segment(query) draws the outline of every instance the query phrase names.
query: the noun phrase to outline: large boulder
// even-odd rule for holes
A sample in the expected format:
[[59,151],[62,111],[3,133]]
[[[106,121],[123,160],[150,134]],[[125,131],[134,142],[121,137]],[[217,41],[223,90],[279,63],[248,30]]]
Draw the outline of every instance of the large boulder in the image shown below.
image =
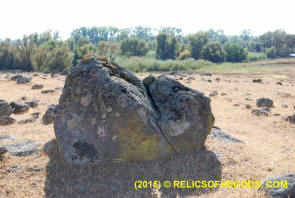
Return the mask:
[[9,103],[5,101],[0,99],[0,116],[4,115],[8,116],[12,114],[12,110]]
[[[214,119],[210,109],[210,99],[198,92],[185,87],[176,81],[164,76],[157,78],[151,78],[151,81],[145,80],[145,85],[132,73],[102,57],[94,56],[85,56],[79,64],[73,67],[66,79],[64,89],[55,112],[54,126],[57,144],[62,157],[68,162],[82,164],[99,162],[103,160],[120,161],[148,161],[186,150],[198,149],[202,146],[213,125]],[[160,94],[156,96],[152,94]]]

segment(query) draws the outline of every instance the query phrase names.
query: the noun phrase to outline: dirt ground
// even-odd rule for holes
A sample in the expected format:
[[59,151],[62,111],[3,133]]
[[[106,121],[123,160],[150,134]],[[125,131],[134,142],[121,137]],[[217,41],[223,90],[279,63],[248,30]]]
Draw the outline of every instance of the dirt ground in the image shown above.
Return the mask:
[[[286,74],[269,73],[261,74],[244,73],[238,74],[222,73],[213,73],[212,77],[202,76],[198,73],[192,73],[183,78],[180,82],[209,96],[210,92],[217,91],[218,95],[211,98],[211,107],[216,120],[214,125],[219,127],[236,138],[242,140],[245,144],[224,143],[216,139],[208,138],[205,145],[207,150],[214,153],[220,162],[220,179],[225,180],[261,180],[266,177],[284,173],[295,172],[295,124],[288,123],[279,116],[272,114],[290,115],[295,113],[295,79]],[[37,73],[39,76],[33,76],[34,73],[26,73],[25,76],[32,76],[32,82],[21,85],[4,77],[12,74],[0,74],[0,98],[9,102],[22,99],[23,95],[27,97],[26,102],[37,98],[40,102],[39,106],[30,109],[27,113],[20,115],[12,115],[17,121],[30,117],[33,112],[40,112],[40,116],[37,122],[25,124],[15,124],[7,126],[0,126],[0,135],[8,134],[19,137],[19,140],[8,141],[0,140],[0,144],[8,144],[28,140],[37,140],[43,145],[54,137],[53,124],[47,125],[42,125],[42,117],[50,104],[57,104],[62,91],[56,88],[64,86],[65,76]],[[48,187],[48,166],[50,159],[44,152],[39,154],[26,157],[16,157],[6,153],[0,164],[0,197],[32,197],[57,197],[47,191],[53,190]],[[202,193],[197,197],[265,197],[256,190],[258,189],[245,188],[231,189],[220,188],[215,191]],[[250,110],[244,107],[248,103],[255,109],[256,99],[266,97],[273,99],[275,107],[271,109],[271,115],[258,117],[252,114]],[[31,90],[32,84],[43,84],[45,89],[54,89],[56,93],[41,94],[41,90]],[[253,78],[261,78],[264,83],[252,83]],[[12,166],[21,166],[20,170],[11,173]],[[285,97],[280,93],[291,93],[291,96]],[[198,162],[192,160],[190,165],[194,167]],[[278,80],[283,80],[282,85],[275,84]],[[195,78],[189,82],[186,78],[190,76]],[[185,195],[189,197],[196,197],[193,193]],[[141,79],[148,74],[138,74]],[[39,169],[36,171],[29,171],[31,167]],[[287,104],[289,108],[282,108],[283,103]],[[168,76],[179,79],[181,76]],[[220,83],[215,79],[220,77]],[[123,197],[129,197],[125,193]],[[177,180],[184,180],[184,177]],[[208,82],[209,78],[213,82]],[[222,96],[222,92],[227,94]]]

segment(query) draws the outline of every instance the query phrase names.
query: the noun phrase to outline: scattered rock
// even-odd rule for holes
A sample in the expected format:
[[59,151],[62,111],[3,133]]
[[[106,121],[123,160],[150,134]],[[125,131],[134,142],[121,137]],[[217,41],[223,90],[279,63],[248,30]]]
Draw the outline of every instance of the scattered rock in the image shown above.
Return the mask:
[[0,146],[0,159],[2,159],[2,155],[6,153],[7,151],[7,150],[4,146]]
[[262,98],[258,99],[256,103],[257,107],[266,107],[270,108],[273,107],[273,101],[271,99],[267,98]]
[[0,135],[0,139],[3,140],[16,140],[20,138],[18,137],[12,136],[8,134],[4,134],[6,135]]
[[284,108],[288,108],[288,105],[285,103],[283,103],[282,106]]
[[235,103],[237,104],[232,105],[238,107],[241,105],[239,104]]
[[191,75],[190,77],[186,79],[189,81],[194,80],[196,79],[192,76]]
[[14,173],[20,171],[22,168],[22,166],[11,166],[11,170],[10,168],[9,173]]
[[41,93],[54,93],[55,91],[51,89],[47,90],[42,90]]
[[220,82],[221,79],[220,78],[216,78],[214,79],[218,82]]
[[202,76],[212,76],[212,74],[207,72],[205,72],[200,75]]
[[14,156],[18,156],[22,157],[38,153],[40,150],[40,143],[35,141],[30,140],[26,142],[17,143],[8,145],[5,145],[5,148]]
[[62,92],[63,88],[64,87],[56,87],[55,90],[61,90]]
[[277,95],[282,97],[285,98],[291,97],[291,94],[290,93],[282,92],[278,92]]
[[244,106],[248,109],[251,109],[253,107],[249,104],[247,104]]
[[36,118],[34,117],[32,118],[26,119],[18,121],[18,124],[24,124],[36,122]]
[[273,116],[280,117],[282,115],[278,113],[274,113]]
[[35,112],[31,114],[33,117],[37,119],[38,117],[39,119],[40,112]]
[[245,100],[249,101],[253,101],[253,99],[248,97],[246,97]]
[[28,105],[21,101],[13,101],[15,102],[11,102],[10,105],[12,109],[14,114],[21,114],[27,112],[29,109],[29,105]]
[[0,99],[0,116],[4,115],[9,116],[12,114],[12,110],[8,102],[5,101]]
[[42,118],[43,122],[43,124],[47,125],[52,123],[54,121],[55,117],[56,105],[50,105],[48,109],[46,111]]
[[[285,173],[287,174],[282,174],[275,176],[269,177],[263,180],[261,184],[261,188],[259,188],[260,191],[264,191],[267,194],[273,196],[271,197],[276,197],[287,198],[287,197],[291,198],[295,197],[295,174],[293,173]],[[282,182],[288,182],[286,183],[288,184],[283,187],[280,186],[281,181]],[[270,188],[267,186],[268,182],[271,182],[272,186],[275,186]]]
[[295,113],[294,115],[284,116],[283,119],[286,120],[286,121],[291,123],[295,123]]
[[244,143],[244,142],[235,138],[227,133],[223,131],[219,128],[217,128],[213,127],[209,135],[211,137],[227,143]]
[[45,143],[43,147],[43,151],[48,155],[50,156],[51,154],[55,153],[55,152],[58,148],[56,139],[55,138],[49,141],[50,142]]
[[227,95],[227,94],[223,92],[222,91],[221,96],[223,96]]
[[21,99],[22,100],[24,101],[28,99],[26,96],[22,96]]
[[21,75],[16,75],[10,78],[10,80],[12,80],[16,81],[24,76]]
[[213,97],[219,94],[218,93],[217,91],[212,91],[209,95],[211,97]]
[[17,79],[17,84],[25,84],[30,82],[31,80],[31,78],[23,77]]
[[43,168],[45,167],[38,167],[34,168],[28,168],[27,167],[26,172],[30,173],[31,172],[39,172],[45,169]]
[[3,116],[0,116],[0,125],[10,125],[15,123],[15,119],[11,117],[5,115],[1,115]]
[[68,162],[81,164],[98,163],[103,160],[136,162],[134,161],[149,161],[171,155],[177,152],[199,149],[204,145],[205,140],[213,125],[214,121],[210,106],[210,100],[201,93],[191,89],[170,78],[163,75],[157,77],[149,76],[141,81],[132,73],[114,63],[109,62],[105,58],[87,55],[83,57],[81,62],[71,69],[70,75],[67,76],[64,89],[55,112],[54,127],[59,150],[63,158]]
[[32,89],[42,89],[44,87],[43,84],[34,84],[32,87]]
[[209,80],[206,81],[210,83],[213,81],[209,79]]
[[37,106],[38,106],[38,101],[36,100],[32,100],[34,101],[25,102],[25,105],[26,103],[29,107],[33,108]]
[[253,79],[252,82],[255,83],[262,83],[262,80],[260,79]]
[[282,85],[282,82],[279,81],[275,84],[279,85]]
[[268,113],[270,112],[265,109],[254,109],[250,112],[253,114],[257,116],[268,116],[269,114]]

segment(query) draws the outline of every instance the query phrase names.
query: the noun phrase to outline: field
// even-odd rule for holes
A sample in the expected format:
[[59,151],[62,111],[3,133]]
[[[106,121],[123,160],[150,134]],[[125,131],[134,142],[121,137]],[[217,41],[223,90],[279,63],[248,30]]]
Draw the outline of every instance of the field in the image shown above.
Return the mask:
[[[217,177],[223,180],[261,180],[267,177],[279,174],[295,172],[295,125],[287,122],[280,117],[295,114],[295,59],[277,59],[279,60],[234,64],[226,64],[202,67],[193,71],[180,72],[176,75],[165,74],[173,78],[179,79],[180,82],[209,96],[212,91],[217,91],[218,95],[211,97],[211,106],[215,119],[215,125],[246,144],[227,143],[208,137],[205,144],[207,152],[213,152],[217,158],[213,163],[220,163]],[[74,168],[70,170],[54,169],[55,160],[51,160],[42,150],[39,154],[26,157],[17,157],[6,153],[0,164],[0,197],[18,198],[25,197],[82,197],[86,196],[76,176],[79,171]],[[12,115],[17,121],[30,117],[30,113],[40,112],[40,116],[37,122],[25,124],[16,124],[5,126],[0,126],[0,135],[8,134],[19,137],[19,140],[0,140],[0,145],[13,143],[26,140],[35,140],[44,144],[55,137],[53,128],[53,124],[43,125],[41,118],[50,104],[57,104],[62,91],[54,88],[64,87],[65,76],[57,74],[53,75],[40,73],[24,73],[24,75],[32,77],[32,82],[21,85],[5,77],[14,75],[10,73],[0,73],[0,99],[10,101],[21,100],[23,96],[27,97],[26,102],[35,99],[41,101],[38,106],[21,115]],[[193,192],[187,193],[179,192],[178,197],[266,197],[254,188],[220,188],[213,191],[200,192],[197,196]],[[196,156],[184,156],[185,162],[175,158],[175,170],[173,178],[179,180],[193,179],[201,177],[200,169],[196,169],[200,159]],[[252,114],[244,105],[249,104],[255,109],[257,98],[266,97],[272,99],[275,107],[271,109],[271,115],[258,117]],[[31,90],[32,84],[43,84],[45,89],[54,89],[54,93],[41,94],[40,90]],[[127,189],[118,197],[132,197],[138,194],[132,189]],[[252,79],[261,78],[264,83],[253,83]],[[151,73],[136,73],[141,79]],[[76,190],[72,187],[66,188],[69,183],[79,185]],[[200,75],[204,71],[212,73],[212,77]],[[278,93],[290,93],[292,96],[284,97]],[[177,197],[176,193],[166,194],[167,197]],[[17,171],[11,171],[13,166],[21,166]],[[156,165],[146,171],[159,170]],[[180,171],[188,167],[192,167],[190,172]],[[149,196],[149,192],[139,194],[139,196]],[[72,179],[68,172],[76,174]],[[160,192],[153,192],[156,196],[160,196]],[[88,178],[80,178],[84,183]],[[282,104],[288,104],[287,108],[282,107]],[[30,171],[30,168],[37,168],[36,171]],[[282,85],[277,85],[278,81],[282,81]],[[152,73],[157,76],[162,73]],[[220,77],[220,83],[215,79]],[[144,170],[138,170],[142,175]],[[136,177],[136,172],[130,174]],[[188,80],[188,76],[195,79]],[[209,176],[204,173],[203,178]],[[223,97],[221,93],[227,93]],[[282,116],[274,116],[278,113]],[[213,82],[208,82],[209,78]],[[166,176],[161,174],[161,178]],[[53,172],[58,170],[62,172]],[[161,173],[153,172],[160,175]]]

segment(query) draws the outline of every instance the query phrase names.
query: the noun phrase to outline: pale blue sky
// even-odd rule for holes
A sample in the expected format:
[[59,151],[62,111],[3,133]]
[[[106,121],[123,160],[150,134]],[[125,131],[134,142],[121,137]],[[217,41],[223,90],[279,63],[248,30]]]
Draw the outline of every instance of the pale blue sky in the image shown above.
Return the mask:
[[158,28],[162,26],[173,26],[182,28],[185,33],[189,33],[196,32],[200,30],[217,29],[223,29],[226,34],[238,34],[244,29],[250,29],[254,35],[261,34],[269,30],[284,29],[289,33],[295,34],[295,0],[281,0],[279,1],[269,0],[167,0],[80,0],[3,0],[0,3],[0,19],[1,23],[0,36],[2,39],[8,37],[15,39],[34,32],[43,32],[50,29],[54,32],[58,30],[63,38],[68,38],[72,29],[84,26],[115,26],[119,28],[139,26],[138,25]]

